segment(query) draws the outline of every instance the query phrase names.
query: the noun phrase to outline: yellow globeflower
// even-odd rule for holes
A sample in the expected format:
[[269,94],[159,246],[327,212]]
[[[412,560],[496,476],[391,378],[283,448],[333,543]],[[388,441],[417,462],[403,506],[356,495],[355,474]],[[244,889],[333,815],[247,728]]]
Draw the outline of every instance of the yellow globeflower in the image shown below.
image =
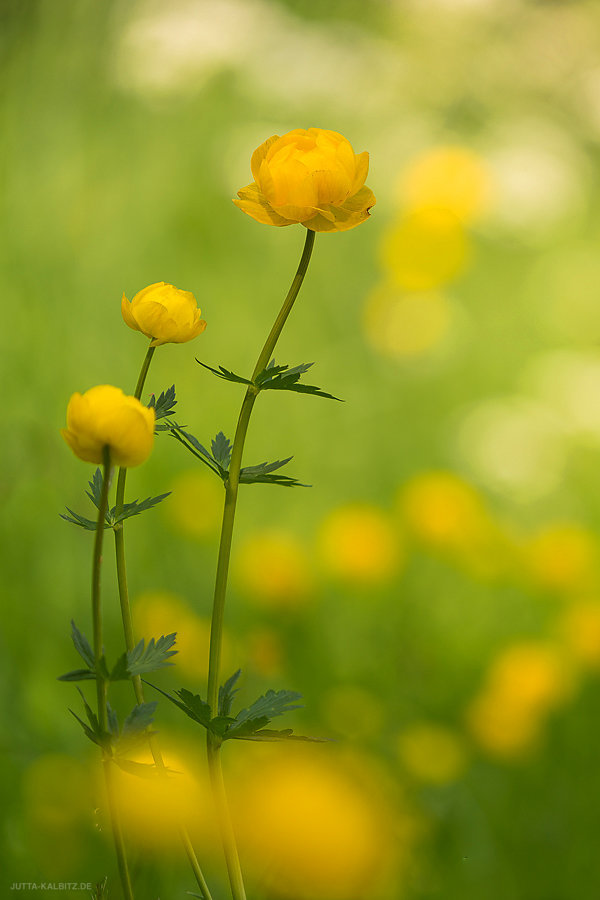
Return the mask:
[[61,429],[61,434],[76,456],[85,461],[99,464],[103,462],[103,448],[109,446],[111,463],[118,466],[131,467],[139,465],[147,459],[153,447],[155,417],[154,410],[146,407],[135,397],[125,395],[121,389],[110,385],[99,385],[82,394],[74,393],[70,399],[67,410],[67,429]]
[[314,232],[332,232],[349,230],[367,219],[371,207],[377,202],[372,192],[364,183],[368,172],[369,156],[367,152],[356,155],[347,139],[336,132],[315,128],[296,129],[282,136],[275,135],[266,140],[252,155],[251,168],[255,181],[238,192],[238,199],[233,201],[240,209],[261,223],[280,226],[301,223]]
[[398,570],[402,556],[399,539],[393,527],[391,519],[384,511],[371,504],[359,503],[344,506],[332,511],[323,522],[320,533],[320,547],[323,563],[330,573],[340,578],[364,585],[382,583],[389,580]]
[[165,282],[159,282],[150,285],[136,294],[130,303],[124,293],[121,302],[122,317],[128,326],[153,339],[152,346],[158,346],[169,342],[183,343],[191,340],[204,331],[207,323],[201,319],[201,312],[192,293],[177,288]]

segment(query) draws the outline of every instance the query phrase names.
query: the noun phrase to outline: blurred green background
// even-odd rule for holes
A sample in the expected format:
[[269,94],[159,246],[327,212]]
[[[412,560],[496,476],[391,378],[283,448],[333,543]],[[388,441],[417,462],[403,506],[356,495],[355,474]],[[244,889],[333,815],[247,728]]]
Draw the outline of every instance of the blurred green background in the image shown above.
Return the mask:
[[[252,900],[598,900],[600,861],[595,847],[600,821],[600,573],[597,529],[600,521],[600,289],[598,148],[600,137],[600,8],[577,0],[387,0],[310,3],[302,0],[106,0],[4,0],[0,6],[2,141],[2,354],[5,418],[2,457],[1,795],[3,812],[1,897],[17,882],[96,882],[109,875],[109,897],[120,897],[94,751],[67,710],[81,701],[56,675],[78,665],[68,634],[71,617],[88,635],[91,535],[58,519],[65,505],[90,516],[84,489],[94,469],[75,459],[59,436],[70,394],[106,381],[133,391],[146,341],[122,323],[119,299],[161,279],[195,293],[209,327],[193,344],[159,348],[147,382],[149,393],[177,385],[178,417],[205,444],[221,428],[231,437],[243,390],[213,378],[194,358],[249,373],[298,262],[304,229],[259,226],[232,205],[231,196],[250,181],[250,153],[271,134],[314,125],[341,132],[372,160],[367,183],[379,198],[370,222],[345,234],[318,235],[307,280],[276,354],[281,363],[317,362],[308,379],[347,401],[343,404],[287,393],[263,395],[252,420],[245,462],[295,456],[288,469],[311,489],[242,488],[227,614],[226,675],[242,665],[242,706],[269,687],[302,690],[307,706],[289,717],[297,731],[336,739],[299,753],[285,745],[225,747],[232,801]],[[174,668],[155,677],[163,688],[205,689],[207,640],[222,491],[180,446],[161,434],[150,461],[128,477],[129,499],[174,491],[161,507],[126,525],[128,564],[138,633],[148,638],[176,629],[181,649]],[[138,898],[179,898],[195,886],[172,834],[172,815],[186,815],[217,899],[228,896],[204,779],[203,735],[161,702],[156,723],[180,782],[164,797],[147,783],[123,784]],[[108,532],[103,586],[109,658],[123,649]],[[124,687],[113,699],[122,715],[133,703]]]

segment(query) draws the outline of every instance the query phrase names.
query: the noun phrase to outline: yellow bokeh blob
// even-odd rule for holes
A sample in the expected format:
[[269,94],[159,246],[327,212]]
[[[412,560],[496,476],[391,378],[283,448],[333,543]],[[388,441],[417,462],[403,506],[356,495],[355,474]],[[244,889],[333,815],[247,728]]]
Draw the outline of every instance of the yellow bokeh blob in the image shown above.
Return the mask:
[[[134,604],[133,614],[136,634],[147,640],[175,632],[177,636],[173,649],[178,651],[176,656],[171,658],[178,671],[192,678],[203,681],[207,678],[210,631],[210,623],[208,619],[200,618],[194,613],[180,596],[167,591],[149,591],[139,595]],[[231,665],[231,647],[229,639],[225,634],[223,649],[223,664],[226,669]]]
[[560,636],[566,648],[576,662],[593,669],[600,669],[600,603],[592,601],[578,601],[569,606],[559,621],[558,625]]
[[190,470],[179,475],[170,486],[172,493],[165,506],[165,513],[174,529],[185,536],[201,540],[209,539],[218,533],[222,515],[224,498],[222,485],[216,477],[199,470]]
[[470,149],[458,146],[439,146],[428,150],[418,156],[406,167],[401,176],[399,186],[400,199],[404,207],[412,210],[433,207],[446,209],[467,224],[479,219],[489,208],[493,192],[492,175],[484,160]]
[[408,534],[413,536],[418,542],[435,551],[446,554],[474,576],[485,580],[499,577],[513,570],[516,563],[514,546],[510,538],[494,520],[485,505],[483,498],[473,486],[450,471],[436,470],[419,473],[408,480],[399,492],[398,502],[401,518]]
[[399,500],[402,514],[410,531],[422,542],[435,547],[448,548],[462,547],[474,541],[488,525],[488,515],[481,497],[474,487],[452,472],[440,470],[419,473],[408,480],[401,490]]
[[153,767],[145,770],[146,774],[141,776],[116,765],[111,766],[114,791],[123,827],[129,841],[143,849],[168,854],[181,851],[180,826],[185,825],[193,839],[201,842],[206,849],[206,842],[214,843],[211,837],[215,830],[214,826],[211,789],[205,772],[197,753],[190,753],[185,747],[169,746],[162,735],[160,750],[167,772],[159,770],[153,765],[153,759],[148,748],[144,747],[131,756],[131,762]]
[[468,253],[468,240],[460,220],[452,213],[440,208],[430,208],[406,214],[385,236],[382,246],[382,260],[385,268],[390,274],[395,284],[408,291],[428,291],[450,282],[460,274],[466,264]]
[[580,591],[590,589],[596,583],[598,574],[598,545],[595,536],[583,527],[575,523],[560,523],[546,526],[534,537],[524,549],[524,558],[526,571],[535,585],[543,589],[562,592]]
[[467,720],[472,736],[486,750],[495,755],[507,757],[518,756],[532,748],[539,738],[547,715],[569,698],[574,687],[573,671],[564,653],[552,644],[539,641],[529,641],[511,645],[498,655],[490,667],[485,684],[467,710]]
[[310,598],[313,588],[313,577],[310,558],[304,544],[293,534],[278,530],[265,530],[250,535],[242,541],[236,554],[233,567],[234,576],[240,589],[260,606],[269,607],[295,608],[302,605]]
[[343,580],[364,585],[369,585],[387,582],[397,573],[404,556],[399,538],[390,516],[375,505],[364,503],[357,503],[340,507],[329,513],[322,523],[318,537],[321,560],[328,573]]
[[445,338],[451,325],[452,313],[448,300],[440,294],[430,292],[406,293],[396,286],[383,285],[374,289],[367,299],[363,315],[363,325],[367,339],[372,347],[383,355],[396,359],[411,359],[420,357],[438,346]]
[[279,753],[255,758],[253,766],[247,767],[232,797],[241,852],[258,883],[278,897],[295,900],[360,900],[377,897],[382,881],[386,880],[395,861],[398,838],[394,833],[394,815],[382,787],[360,778],[337,760],[312,747],[308,752],[289,747],[279,748]]
[[448,728],[433,723],[424,722],[412,724],[401,733],[397,740],[398,755],[407,772],[420,781],[433,784],[445,784],[457,780],[465,771],[467,764],[467,754],[464,742],[459,735]]

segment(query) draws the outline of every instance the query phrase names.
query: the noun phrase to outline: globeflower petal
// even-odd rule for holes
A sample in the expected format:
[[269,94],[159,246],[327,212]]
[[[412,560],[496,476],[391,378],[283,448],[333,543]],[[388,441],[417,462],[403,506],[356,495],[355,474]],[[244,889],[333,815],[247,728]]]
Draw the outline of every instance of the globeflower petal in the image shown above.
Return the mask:
[[289,224],[300,223],[312,230],[325,232],[349,230],[367,219],[369,208],[375,204],[374,194],[363,185],[368,174],[369,158],[367,151],[356,155],[347,139],[337,132],[314,128],[293,130],[282,136],[273,135],[254,151],[251,161],[251,168],[255,181],[238,192],[238,197],[233,202],[244,212],[261,223],[282,227]]
[[316,216],[305,223],[306,227],[316,232],[336,232],[350,230],[365,221],[369,216],[369,209],[377,202],[370,188],[363,187],[357,194],[349,198],[340,206],[330,206],[325,210],[321,210]]
[[276,212],[270,205],[264,196],[260,191],[256,183],[254,183],[238,191],[238,199],[233,200],[234,204],[244,212],[259,222],[277,226],[286,226],[294,223],[290,220],[287,220]]

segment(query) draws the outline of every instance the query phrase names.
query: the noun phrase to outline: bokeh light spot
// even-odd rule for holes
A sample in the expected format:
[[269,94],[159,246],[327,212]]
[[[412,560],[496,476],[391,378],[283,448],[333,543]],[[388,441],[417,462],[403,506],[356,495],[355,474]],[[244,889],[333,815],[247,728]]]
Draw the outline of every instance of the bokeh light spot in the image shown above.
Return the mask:
[[456,216],[444,209],[434,208],[407,214],[387,233],[382,245],[382,258],[384,266],[398,286],[410,291],[430,290],[450,282],[459,275],[465,266],[468,254],[468,242],[462,224]]
[[436,293],[405,293],[399,288],[389,285],[383,285],[374,289],[366,300],[363,316],[363,324],[368,341],[375,350],[386,356],[396,359],[408,359],[417,358],[427,353],[439,345],[447,335],[452,319],[452,311],[449,301],[443,295]]
[[483,159],[468,148],[457,146],[443,146],[429,149],[414,159],[403,172],[400,181],[400,200],[407,209],[416,210],[433,207],[447,210],[465,223],[469,223],[481,217],[489,209],[492,193],[492,176]]
[[390,580],[397,572],[404,556],[399,537],[388,514],[374,505],[357,503],[339,507],[328,514],[321,525],[318,538],[321,559],[326,570],[330,574],[343,580],[365,585],[383,583]]

